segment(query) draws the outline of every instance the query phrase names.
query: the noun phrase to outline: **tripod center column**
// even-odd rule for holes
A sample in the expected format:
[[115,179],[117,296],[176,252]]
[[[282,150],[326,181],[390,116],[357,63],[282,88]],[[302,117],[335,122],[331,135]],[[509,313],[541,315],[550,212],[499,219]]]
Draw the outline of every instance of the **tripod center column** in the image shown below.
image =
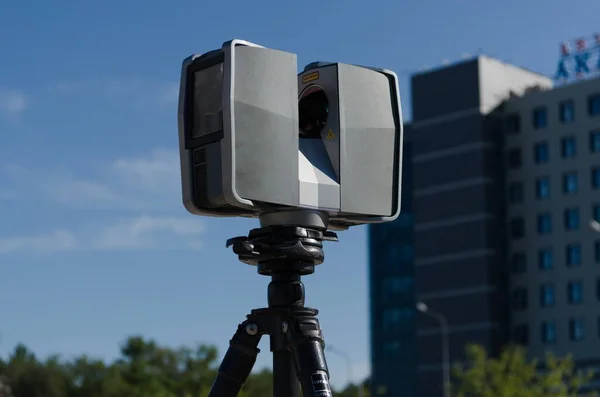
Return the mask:
[[289,308],[298,307],[303,307],[305,302],[305,289],[299,274],[273,274],[272,279],[268,287],[268,301],[269,307],[285,307]]

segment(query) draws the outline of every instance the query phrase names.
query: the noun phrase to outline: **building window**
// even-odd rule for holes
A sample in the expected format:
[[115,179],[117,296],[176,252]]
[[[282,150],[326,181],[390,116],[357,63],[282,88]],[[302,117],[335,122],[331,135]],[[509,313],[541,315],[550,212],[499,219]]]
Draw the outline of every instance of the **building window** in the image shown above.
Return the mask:
[[520,289],[515,289],[513,292],[512,298],[513,302],[513,309],[516,310],[523,310],[527,308],[528,304],[528,299],[527,290],[523,288],[518,288]]
[[542,213],[537,215],[537,228],[538,234],[543,235],[550,234],[552,231],[552,221],[551,214],[549,213]]
[[556,325],[554,321],[546,321],[542,323],[541,332],[542,342],[545,344],[554,344],[556,341]]
[[402,309],[395,308],[391,309],[387,309],[383,311],[383,331],[391,331],[404,326],[408,320],[415,315],[412,309]]
[[514,204],[522,202],[524,198],[523,185],[521,182],[514,182],[509,184],[509,189],[508,187],[509,195],[509,203]]
[[508,164],[509,168],[514,169],[520,168],[522,163],[522,161],[521,150],[518,148],[508,149]]
[[544,107],[538,107],[533,110],[533,125],[534,129],[538,129],[545,128],[547,125],[547,109]]
[[388,341],[383,344],[383,351],[385,355],[393,355],[398,354],[399,350],[400,350],[401,344],[399,341]]
[[387,277],[382,280],[382,293],[384,301],[390,299],[399,294],[408,294],[412,293],[414,286],[414,277],[398,276],[390,276],[392,277]]
[[563,158],[571,158],[575,156],[576,154],[576,142],[575,137],[564,137],[561,141],[561,154]]
[[511,114],[506,117],[505,122],[505,131],[510,134],[520,133],[520,118],[519,114]]
[[410,228],[413,224],[413,217],[412,213],[408,212],[404,212],[399,215],[396,223],[399,227],[404,228]]
[[525,223],[524,218],[515,218],[511,220],[510,230],[512,239],[518,239],[524,237],[525,231]]
[[581,303],[583,299],[582,282],[580,281],[573,281],[568,283],[568,302],[571,304],[577,304]]
[[545,141],[540,143],[536,143],[534,146],[534,160],[536,164],[548,163],[549,159],[549,152],[548,145]]
[[594,153],[600,151],[600,130],[590,131],[589,143],[590,147],[590,152]]
[[520,345],[525,346],[529,344],[529,326],[526,324],[518,324],[520,325],[516,325],[513,329],[513,339],[515,343]]
[[594,221],[600,222],[600,203],[597,203],[592,206],[592,217]]
[[566,230],[575,230],[579,229],[580,223],[580,216],[579,209],[577,208],[569,208],[564,211],[564,226]]
[[567,244],[565,253],[566,255],[566,262],[567,266],[572,267],[579,266],[581,263],[581,245],[577,243]]
[[592,169],[591,176],[591,182],[592,188],[596,189],[600,187],[600,167],[596,167]]
[[600,94],[596,94],[589,97],[588,98],[588,114],[591,116],[595,116],[600,115]]
[[578,184],[577,173],[573,171],[563,174],[563,192],[566,194],[574,194],[577,192],[578,188]]
[[536,180],[536,197],[537,199],[541,199],[548,198],[550,193],[549,184],[549,178],[547,177],[541,177]]
[[546,248],[538,251],[538,265],[539,269],[544,270],[548,270],[552,268],[553,266],[553,256],[552,251],[550,248]]
[[584,339],[584,322],[583,318],[579,317],[577,318],[571,318],[569,322],[569,336],[571,341],[580,341]]
[[511,262],[513,273],[520,274],[525,272],[526,270],[526,256],[524,252],[520,252],[512,255]]
[[561,123],[566,124],[574,122],[575,112],[574,100],[567,100],[563,101],[559,104],[559,118]]
[[554,285],[550,284],[545,284],[547,285],[542,285],[540,289],[540,303],[541,307],[551,307],[554,305],[555,301],[555,294]]

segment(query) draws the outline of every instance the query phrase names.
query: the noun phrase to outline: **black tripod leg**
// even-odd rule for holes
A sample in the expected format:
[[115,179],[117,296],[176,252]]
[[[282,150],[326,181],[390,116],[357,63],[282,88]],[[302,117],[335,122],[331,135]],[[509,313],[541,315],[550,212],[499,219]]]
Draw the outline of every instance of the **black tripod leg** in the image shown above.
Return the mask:
[[293,359],[291,352],[285,349],[273,351],[273,397],[300,397],[300,385],[297,377]]
[[292,353],[294,357],[296,366],[297,376],[302,386],[302,393],[304,397],[332,397],[332,393],[329,381],[329,376],[328,369],[324,352],[324,342],[318,320],[313,316],[299,316],[292,319],[293,325],[289,328],[292,332],[290,341]]
[[209,394],[208,397],[237,397],[240,390],[250,374],[255,363],[257,356],[260,351],[257,347],[260,341],[261,337],[256,324],[249,321],[246,321],[239,325],[237,330],[230,342],[230,346],[227,351],[223,359],[219,368],[218,374]]

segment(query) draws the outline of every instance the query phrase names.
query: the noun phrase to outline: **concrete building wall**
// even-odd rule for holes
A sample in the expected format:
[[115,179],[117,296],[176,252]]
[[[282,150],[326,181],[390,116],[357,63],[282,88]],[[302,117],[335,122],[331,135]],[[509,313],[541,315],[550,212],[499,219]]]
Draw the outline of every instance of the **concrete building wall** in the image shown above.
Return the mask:
[[[599,364],[600,360],[600,312],[598,282],[600,271],[595,245],[600,236],[589,227],[589,221],[594,217],[593,206],[600,203],[600,189],[593,187],[591,181],[593,167],[600,167],[600,152],[591,152],[590,147],[590,131],[600,130],[600,116],[591,116],[588,111],[588,97],[600,93],[600,79],[574,84],[549,91],[535,92],[507,101],[503,111],[507,119],[517,114],[520,119],[520,132],[506,134],[505,156],[511,151],[519,150],[521,154],[521,166],[507,169],[506,190],[512,184],[521,183],[523,187],[523,201],[508,203],[508,222],[519,218],[524,220],[525,230],[522,238],[509,238],[510,256],[524,254],[526,259],[525,269],[515,269],[511,276],[511,290],[524,289],[527,294],[527,307],[520,309],[513,307],[512,315],[513,331],[518,334],[526,326],[528,333],[527,341],[530,355],[541,357],[548,349],[559,355],[573,354],[576,360],[589,365]],[[566,263],[566,248],[567,244],[581,244],[581,264],[570,266]],[[583,286],[583,300],[579,303],[569,303],[568,282],[581,282]],[[560,103],[573,100],[575,117],[572,123],[563,123],[560,119]],[[573,230],[567,230],[564,223],[565,209],[576,208],[579,212],[579,226]],[[563,177],[566,172],[574,172],[577,176],[577,192],[568,194],[563,191]],[[552,230],[547,234],[541,235],[537,229],[537,216],[543,213],[551,214]],[[541,303],[541,288],[544,284],[554,286],[554,304],[544,308]],[[561,152],[561,140],[568,137],[575,138],[575,156],[564,159]],[[556,342],[543,342],[542,326],[543,322],[554,322],[556,326]],[[575,341],[570,336],[570,319],[583,319],[583,339]],[[553,261],[552,268],[543,270],[538,263],[538,252],[543,249],[551,249]],[[549,197],[541,199],[536,198],[536,182],[537,178],[549,178]],[[549,161],[542,163],[535,163],[535,144],[547,143]],[[542,128],[534,128],[534,109],[546,109],[547,125]]]
[[[509,339],[509,313],[506,305],[508,286],[506,263],[504,195],[501,119],[495,113],[488,114],[510,96],[510,92],[522,92],[529,86],[549,83],[547,78],[482,56],[450,67],[415,76],[412,81],[414,118],[412,124],[415,234],[415,270],[417,298],[447,318],[449,325],[450,353],[452,361],[462,360],[465,344],[479,343],[493,353]],[[417,396],[440,396],[442,389],[442,341],[439,323],[429,316],[421,314],[417,317],[418,377]]]

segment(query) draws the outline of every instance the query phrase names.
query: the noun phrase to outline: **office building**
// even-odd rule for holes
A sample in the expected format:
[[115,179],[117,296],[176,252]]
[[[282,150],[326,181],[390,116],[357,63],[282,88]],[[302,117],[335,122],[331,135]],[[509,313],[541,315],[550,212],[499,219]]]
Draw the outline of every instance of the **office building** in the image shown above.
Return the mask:
[[374,225],[369,228],[370,260],[372,371],[373,395],[433,397],[442,396],[442,341],[440,324],[434,317],[415,311],[415,302],[422,301],[447,319],[451,361],[461,361],[466,343],[482,344],[493,355],[511,339],[527,346],[532,356],[539,356],[549,349],[561,355],[572,352],[580,365],[589,367],[600,361],[599,308],[600,242],[588,225],[590,219],[600,219],[600,131],[600,80],[588,80],[554,89],[551,78],[482,55],[472,60],[412,76],[412,121],[405,129],[406,149],[404,153],[403,215],[391,224]]

